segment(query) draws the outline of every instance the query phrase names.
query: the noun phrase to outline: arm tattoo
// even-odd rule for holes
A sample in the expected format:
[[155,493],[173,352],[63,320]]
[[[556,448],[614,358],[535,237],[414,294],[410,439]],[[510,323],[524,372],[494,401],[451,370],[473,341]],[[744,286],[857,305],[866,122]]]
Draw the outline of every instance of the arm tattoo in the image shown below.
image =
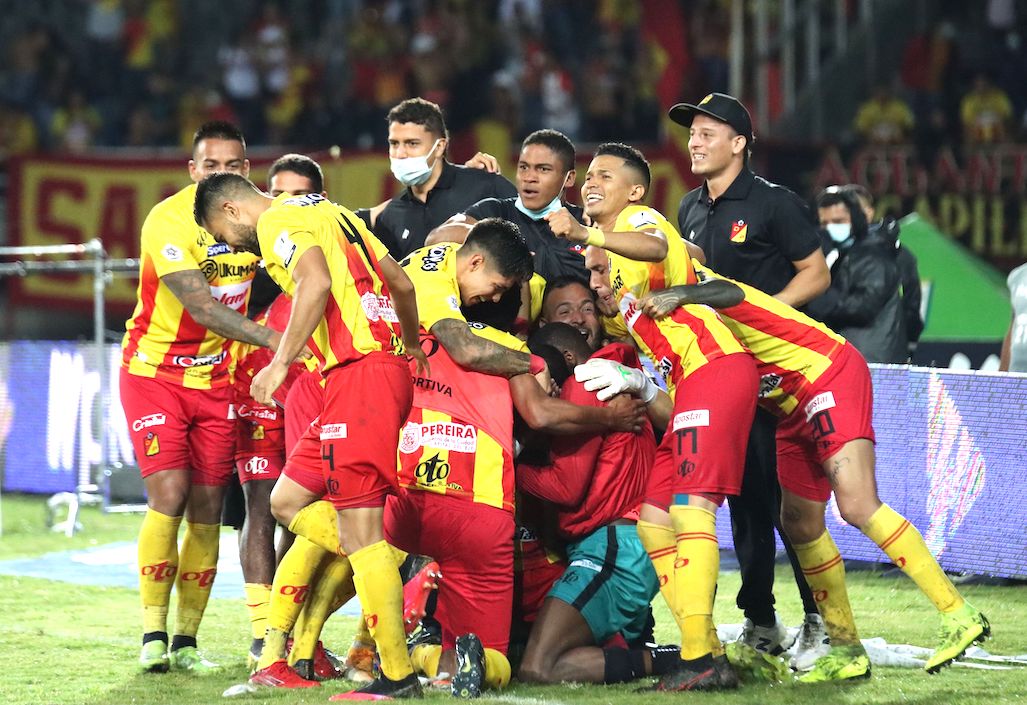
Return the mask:
[[478,372],[510,377],[529,372],[530,366],[530,355],[515,351],[502,345],[475,335],[468,328],[465,322],[454,319],[442,319],[431,326],[431,331],[458,364]]
[[267,346],[271,338],[270,329],[252,322],[243,315],[214,299],[211,294],[210,288],[203,274],[198,269],[175,272],[163,276],[161,280],[179,300],[193,319],[199,324],[224,337],[260,346]]

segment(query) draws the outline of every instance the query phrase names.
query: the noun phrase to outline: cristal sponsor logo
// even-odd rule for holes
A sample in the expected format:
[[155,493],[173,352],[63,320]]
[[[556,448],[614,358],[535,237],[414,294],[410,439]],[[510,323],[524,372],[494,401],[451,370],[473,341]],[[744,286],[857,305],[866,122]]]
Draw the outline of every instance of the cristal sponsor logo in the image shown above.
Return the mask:
[[394,309],[390,298],[386,296],[377,296],[370,291],[361,296],[361,304],[368,319],[372,321],[383,320],[394,323],[399,321],[398,317]]
[[156,413],[141,417],[133,422],[132,429],[137,432],[145,428],[162,425],[166,424],[166,415],[162,413]]
[[269,474],[268,466],[269,462],[267,458],[258,456],[253,456],[244,464],[244,471],[249,475]]
[[238,417],[246,419],[252,419],[275,420],[278,418],[278,412],[274,409],[266,407],[259,407],[241,406],[238,410]]
[[177,570],[177,566],[169,564],[166,560],[159,563],[142,566],[139,573],[143,576],[150,576],[154,581],[158,582],[172,578],[176,575]]
[[625,320],[626,324],[629,328],[633,328],[635,323],[642,314],[637,305],[637,301],[632,294],[626,293],[621,300],[619,306]]
[[758,395],[761,399],[767,397],[779,387],[782,380],[781,375],[775,374],[767,374],[761,376]]
[[203,588],[209,587],[213,582],[217,571],[215,567],[202,571],[190,571],[183,573],[181,577],[183,581],[196,581],[198,587]]
[[806,405],[805,409],[806,419],[808,423],[816,414],[836,406],[835,400],[832,392],[828,391],[817,395]]
[[286,597],[291,597],[295,604],[301,604],[304,602],[310,587],[307,585],[296,586],[292,585],[283,585],[278,592]]
[[330,440],[347,439],[347,423],[337,423],[335,424],[327,424],[323,425],[320,435],[320,440]]
[[594,571],[595,572],[601,572],[602,566],[588,559],[576,559],[569,564],[569,567],[579,567]]
[[692,428],[710,425],[710,417],[709,410],[702,409],[692,410],[679,413],[674,416],[673,425],[673,430],[676,431],[687,428]]
[[219,364],[224,361],[226,354],[225,350],[215,355],[201,356],[188,356],[190,355],[175,356],[172,360],[173,364],[182,367],[194,367]]
[[448,245],[438,245],[429,249],[422,260],[421,267],[423,271],[438,271],[440,265],[445,258],[450,246]]

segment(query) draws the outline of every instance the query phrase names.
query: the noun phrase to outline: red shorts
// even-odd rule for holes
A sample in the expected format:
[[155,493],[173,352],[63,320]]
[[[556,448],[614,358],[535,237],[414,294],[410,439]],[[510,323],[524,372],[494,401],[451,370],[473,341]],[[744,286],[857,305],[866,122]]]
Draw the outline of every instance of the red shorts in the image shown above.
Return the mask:
[[665,509],[690,494],[736,495],[740,493],[749,431],[754,416],[758,392],[759,378],[753,358],[748,353],[735,353],[709,362],[687,377],[677,389],[672,417],[656,454],[645,495],[645,502]]
[[541,540],[525,529],[518,529],[519,536],[515,543],[515,555],[514,592],[516,599],[514,606],[514,619],[528,623],[534,622],[545,598],[557,580],[561,578],[567,567],[566,561],[553,558],[546,550]]
[[439,563],[442,577],[439,583],[438,606],[435,615],[442,627],[442,646],[444,650],[454,648],[456,637],[472,632],[478,635],[485,647],[506,653],[509,643],[513,587],[513,545],[514,523],[512,514],[497,508],[459,498],[419,490],[403,491],[387,500],[384,521],[385,540],[390,544],[410,553],[430,556]]
[[119,378],[119,392],[137,460],[143,477],[168,469],[189,469],[192,485],[226,486],[232,474],[235,446],[235,422],[231,404],[232,390],[229,386],[213,389],[190,389],[159,379],[130,374],[122,367]]
[[285,456],[283,414],[279,409],[264,407],[250,408],[243,406],[237,408],[235,464],[240,483],[244,484],[252,480],[277,480],[281,473],[285,463]]
[[400,430],[411,408],[413,389],[408,365],[405,358],[387,353],[372,353],[360,360],[331,370],[326,378],[325,403],[317,423],[310,425],[288,458],[284,474],[308,489],[315,470],[320,469],[329,500],[338,509],[383,506],[387,495],[398,492],[397,451]]
[[810,387],[793,412],[779,421],[776,434],[778,475],[781,487],[803,498],[825,503],[831,495],[831,487],[823,468],[824,463],[847,443],[857,439],[875,440],[872,424],[873,394],[871,377],[864,357],[848,342],[829,367]]
[[317,373],[310,372],[299,375],[290,388],[285,403],[286,412],[285,417],[285,435],[284,439],[286,455],[290,454],[313,421],[320,415],[324,402],[324,388],[321,384],[322,377]]

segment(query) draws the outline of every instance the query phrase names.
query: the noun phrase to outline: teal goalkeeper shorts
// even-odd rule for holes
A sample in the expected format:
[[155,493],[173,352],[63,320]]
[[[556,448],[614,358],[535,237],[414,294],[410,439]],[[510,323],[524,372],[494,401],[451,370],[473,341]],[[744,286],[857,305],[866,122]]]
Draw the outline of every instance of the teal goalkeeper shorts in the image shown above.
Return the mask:
[[650,604],[659,589],[658,579],[647,553],[640,542],[635,524],[601,527],[583,539],[567,547],[568,567],[547,594],[572,606],[582,614],[590,628],[597,644],[602,644],[619,632],[629,643],[639,638],[646,626]]

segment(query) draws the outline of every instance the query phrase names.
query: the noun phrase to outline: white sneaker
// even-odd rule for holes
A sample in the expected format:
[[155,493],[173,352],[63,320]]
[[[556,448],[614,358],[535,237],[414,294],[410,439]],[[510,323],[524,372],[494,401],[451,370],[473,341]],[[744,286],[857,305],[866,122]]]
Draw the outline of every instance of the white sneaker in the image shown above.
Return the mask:
[[818,659],[830,651],[830,641],[820,614],[807,614],[790,651],[791,657],[789,664],[795,671],[802,672],[811,670]]
[[782,654],[792,645],[793,641],[789,636],[788,630],[775,615],[775,624],[771,627],[764,627],[756,625],[747,617],[744,622],[742,631],[737,641],[744,643],[757,650],[776,656]]

